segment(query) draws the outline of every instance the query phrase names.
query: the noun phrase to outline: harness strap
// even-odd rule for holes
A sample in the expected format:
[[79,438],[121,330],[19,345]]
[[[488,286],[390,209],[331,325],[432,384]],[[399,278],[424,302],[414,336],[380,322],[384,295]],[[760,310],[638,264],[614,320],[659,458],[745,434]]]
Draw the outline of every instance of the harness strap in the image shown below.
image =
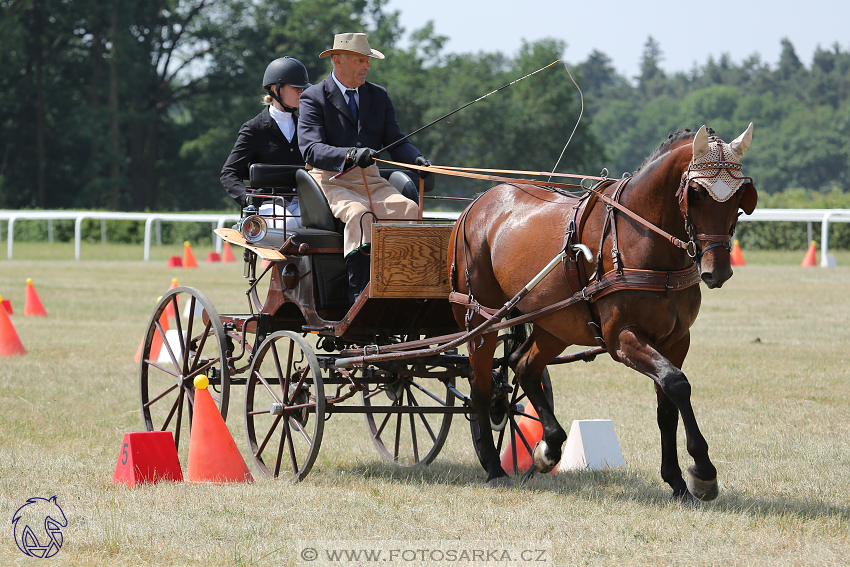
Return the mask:
[[[607,272],[601,279],[575,293],[569,298],[520,316],[510,319],[510,325],[516,325],[525,323],[565,308],[581,301],[592,303],[614,292],[624,290],[652,291],[658,292],[670,290],[674,291],[683,290],[701,282],[698,264],[693,264],[688,268],[676,271],[658,271],[623,268],[621,273],[614,271]],[[493,315],[497,314],[498,310],[485,307],[467,295],[459,292],[452,292],[449,297],[449,302],[465,306],[468,309]]]

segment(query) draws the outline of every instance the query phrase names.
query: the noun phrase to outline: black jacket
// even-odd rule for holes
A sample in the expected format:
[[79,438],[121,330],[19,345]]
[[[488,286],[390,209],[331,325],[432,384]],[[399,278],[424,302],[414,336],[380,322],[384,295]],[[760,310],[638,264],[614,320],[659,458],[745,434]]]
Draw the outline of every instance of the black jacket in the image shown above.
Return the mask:
[[[312,166],[325,170],[341,171],[349,147],[368,147],[378,150],[404,137],[396,118],[395,110],[385,88],[367,81],[358,89],[360,98],[359,123],[355,123],[344,97],[330,74],[325,80],[305,90],[300,99],[300,115],[298,129],[302,154]],[[394,161],[412,164],[421,153],[410,141],[406,140],[389,152]]]
[[[234,146],[220,174],[220,180],[229,195],[241,205],[247,190],[242,180],[249,179],[249,166],[254,163],[286,165],[303,165],[304,161],[298,147],[297,129],[298,117],[293,115],[296,126],[296,132],[291,143],[287,140],[266,107],[257,116],[242,125]],[[294,170],[292,176],[292,187],[295,187]]]

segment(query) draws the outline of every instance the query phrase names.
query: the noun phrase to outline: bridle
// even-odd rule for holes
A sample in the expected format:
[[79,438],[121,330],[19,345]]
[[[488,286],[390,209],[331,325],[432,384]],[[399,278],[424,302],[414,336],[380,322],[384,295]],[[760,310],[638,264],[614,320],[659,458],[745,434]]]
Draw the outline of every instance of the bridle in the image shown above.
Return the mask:
[[[680,212],[685,222],[685,229],[689,239],[687,251],[689,256],[699,262],[704,254],[715,247],[722,247],[731,252],[731,241],[736,229],[737,217],[731,226],[728,234],[720,235],[710,235],[696,232],[695,226],[691,218],[688,200],[688,189],[693,179],[715,179],[724,169],[733,179],[747,181],[752,184],[752,177],[735,175],[735,172],[742,172],[742,165],[735,161],[724,159],[724,153],[722,141],[713,135],[708,142],[717,142],[720,153],[720,160],[711,162],[695,164],[692,159],[683,173],[677,193]],[[690,173],[694,171],[698,172],[716,170],[712,175],[696,175],[691,177]],[[709,243],[708,245],[700,247],[697,243]]]

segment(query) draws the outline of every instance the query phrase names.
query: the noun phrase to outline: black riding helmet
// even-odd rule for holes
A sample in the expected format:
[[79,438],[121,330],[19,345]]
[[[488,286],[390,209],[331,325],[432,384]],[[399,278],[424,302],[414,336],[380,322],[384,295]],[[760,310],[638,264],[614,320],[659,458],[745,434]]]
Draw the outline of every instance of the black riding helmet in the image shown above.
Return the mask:
[[288,84],[294,87],[305,89],[311,86],[306,68],[299,60],[289,57],[283,57],[273,61],[268,65],[263,77],[263,87],[269,94],[289,112],[296,110],[285,105],[280,97],[272,91],[271,86],[276,84],[280,89],[284,84]]

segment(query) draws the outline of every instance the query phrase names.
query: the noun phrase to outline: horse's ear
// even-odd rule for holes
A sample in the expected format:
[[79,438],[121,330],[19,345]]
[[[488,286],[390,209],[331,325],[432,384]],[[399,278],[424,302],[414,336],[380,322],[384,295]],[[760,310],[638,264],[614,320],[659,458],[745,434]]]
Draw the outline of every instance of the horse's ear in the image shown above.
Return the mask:
[[747,150],[751,143],[753,130],[753,123],[751,122],[746,130],[737,138],[731,142],[730,146],[733,152],[735,152],[739,158],[743,156],[744,152]]
[[756,189],[752,183],[745,183],[742,187],[744,192],[739,207],[748,215],[752,214],[757,204],[758,197]]
[[695,162],[700,158],[707,154],[710,151],[709,146],[709,142],[706,127],[704,124],[698,131],[693,140],[693,161]]

